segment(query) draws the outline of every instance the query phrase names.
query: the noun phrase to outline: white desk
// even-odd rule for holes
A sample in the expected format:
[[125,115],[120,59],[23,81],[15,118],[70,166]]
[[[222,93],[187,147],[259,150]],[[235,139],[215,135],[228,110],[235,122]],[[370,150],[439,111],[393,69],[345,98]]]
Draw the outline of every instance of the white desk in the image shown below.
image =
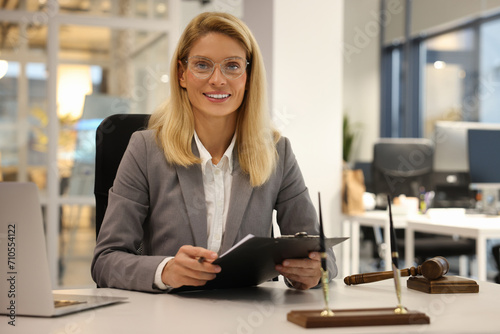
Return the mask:
[[[8,318],[0,315],[0,333],[26,333],[49,334],[76,333],[83,334],[118,333],[123,334],[134,333],[210,334],[269,333],[275,334],[318,333],[431,333],[439,334],[452,333],[499,333],[497,304],[500,293],[500,285],[479,281],[480,289],[478,294],[431,295],[405,288],[407,279],[403,278],[402,296],[404,307],[426,313],[430,318],[430,325],[385,326],[315,329],[305,329],[286,320],[287,313],[293,310],[319,309],[323,307],[322,290],[298,291],[286,288],[282,282],[272,282],[266,283],[257,288],[198,292],[180,295],[154,294],[111,289],[66,290],[57,292],[71,293],[102,294],[129,297],[128,302],[56,318],[17,317],[15,328],[7,325]],[[331,284],[330,306],[335,309],[394,307],[396,303],[393,280],[389,280],[356,286],[347,286],[338,279]]]
[[484,282],[487,278],[487,248],[486,243],[487,239],[495,239],[500,238],[500,217],[488,217],[477,215],[467,215],[460,218],[438,219],[431,219],[426,216],[414,217],[408,218],[406,224],[405,245],[406,250],[405,257],[406,263],[412,263],[414,256],[414,231],[439,234],[450,235],[458,235],[463,237],[476,239],[476,254],[478,279]]
[[[351,238],[342,244],[342,275],[346,276],[360,273],[359,269],[360,247],[360,226],[380,227],[384,228],[384,240],[390,240],[390,226],[389,215],[387,211],[369,211],[358,215],[343,215],[342,236]],[[393,215],[393,222],[394,228],[403,229],[406,227],[407,215]],[[384,255],[385,270],[392,270],[391,265],[391,255],[389,250]],[[349,250],[349,245],[351,246]]]

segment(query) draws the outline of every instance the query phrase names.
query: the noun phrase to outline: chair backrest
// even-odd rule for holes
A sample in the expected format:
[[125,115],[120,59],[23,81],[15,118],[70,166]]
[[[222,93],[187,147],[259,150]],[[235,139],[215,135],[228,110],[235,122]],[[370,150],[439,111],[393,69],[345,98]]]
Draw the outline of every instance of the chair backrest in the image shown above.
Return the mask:
[[420,191],[419,187],[424,187],[426,192],[433,189],[432,178],[434,151],[434,145],[431,140],[422,138],[384,138],[375,143],[373,156],[372,171],[373,185],[375,193],[380,194],[389,194],[394,197],[402,194],[410,196],[418,196]]
[[96,238],[97,238],[104,216],[108,203],[108,193],[113,184],[118,168],[131,136],[136,131],[145,129],[149,120],[150,115],[146,114],[116,114],[108,117],[101,122],[96,131],[96,152],[94,193],[96,201]]

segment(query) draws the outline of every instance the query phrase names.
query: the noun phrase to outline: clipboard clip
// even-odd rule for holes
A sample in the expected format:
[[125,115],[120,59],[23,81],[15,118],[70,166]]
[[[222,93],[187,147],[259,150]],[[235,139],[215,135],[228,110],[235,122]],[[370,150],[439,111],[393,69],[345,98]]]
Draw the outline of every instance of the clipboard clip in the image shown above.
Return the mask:
[[314,235],[308,235],[308,233],[306,232],[298,232],[293,235],[283,235],[279,237],[282,238],[317,238],[320,236]]

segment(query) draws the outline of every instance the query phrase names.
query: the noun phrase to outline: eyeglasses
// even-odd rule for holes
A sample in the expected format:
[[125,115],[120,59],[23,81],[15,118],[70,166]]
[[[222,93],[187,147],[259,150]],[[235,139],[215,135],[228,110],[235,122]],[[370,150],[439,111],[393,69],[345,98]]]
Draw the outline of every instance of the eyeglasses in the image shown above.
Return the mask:
[[213,73],[216,65],[219,65],[222,73],[226,78],[233,80],[238,78],[242,76],[245,72],[246,68],[249,63],[247,60],[239,57],[231,57],[224,59],[221,63],[216,63],[210,59],[205,57],[199,56],[193,56],[184,61],[187,63],[188,68],[197,78],[201,79],[205,79],[211,76]]

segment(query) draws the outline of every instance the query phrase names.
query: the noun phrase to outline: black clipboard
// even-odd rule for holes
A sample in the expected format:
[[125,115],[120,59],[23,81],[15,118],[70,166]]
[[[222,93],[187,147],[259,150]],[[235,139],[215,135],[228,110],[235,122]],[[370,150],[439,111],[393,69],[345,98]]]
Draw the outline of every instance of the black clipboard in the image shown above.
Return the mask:
[[[172,290],[172,292],[229,288],[238,288],[258,285],[264,282],[271,280],[280,274],[275,270],[275,265],[286,259],[301,258],[307,258],[310,251],[319,251],[320,247],[319,240],[319,236],[285,236],[277,238],[265,237],[258,237],[249,235],[213,262],[221,267],[221,271],[214,280],[209,281],[203,286],[198,287],[190,286],[185,286]],[[349,238],[343,237],[325,238],[326,247],[330,248],[344,241]]]

